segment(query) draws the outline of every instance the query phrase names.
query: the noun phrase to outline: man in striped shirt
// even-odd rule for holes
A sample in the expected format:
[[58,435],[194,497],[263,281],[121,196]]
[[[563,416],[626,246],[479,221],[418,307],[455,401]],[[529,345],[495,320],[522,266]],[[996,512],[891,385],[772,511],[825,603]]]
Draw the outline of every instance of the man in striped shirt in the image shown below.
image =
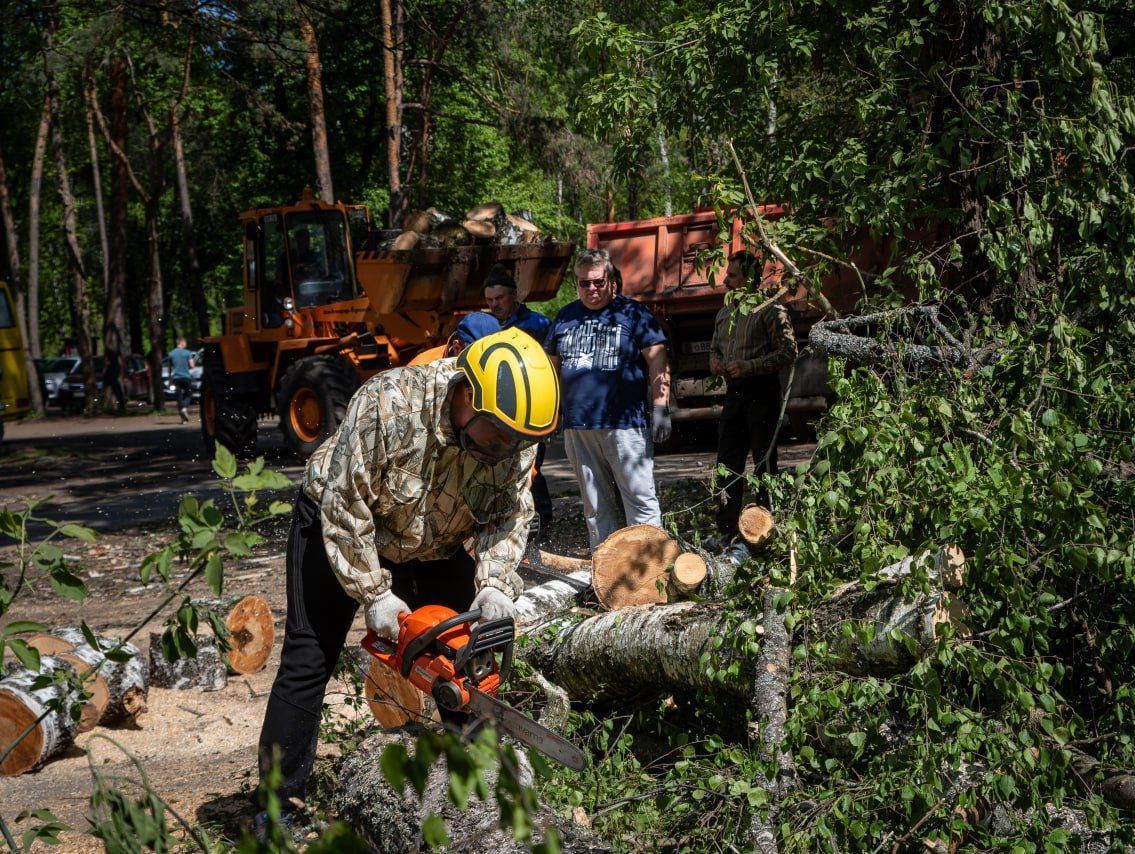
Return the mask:
[[[717,513],[717,526],[726,539],[736,536],[745,483],[743,475],[749,453],[754,457],[755,474],[777,473],[777,456],[773,439],[777,424],[781,399],[780,370],[793,364],[798,353],[787,309],[777,301],[753,313],[742,313],[735,302],[728,300],[716,316],[710,352],[710,372],[726,380],[726,394],[719,426],[717,464],[731,472],[725,482]],[[751,282],[759,286],[763,264],[756,256],[742,250],[730,256],[724,283],[729,291],[743,291]],[[757,494],[757,503],[768,506],[768,492],[762,487]]]

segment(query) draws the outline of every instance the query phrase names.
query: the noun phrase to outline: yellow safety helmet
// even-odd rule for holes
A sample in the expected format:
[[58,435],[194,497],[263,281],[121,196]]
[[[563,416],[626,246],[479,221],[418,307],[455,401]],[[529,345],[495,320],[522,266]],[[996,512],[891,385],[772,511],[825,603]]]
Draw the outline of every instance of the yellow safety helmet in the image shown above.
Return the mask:
[[518,437],[535,441],[551,435],[558,425],[560,406],[560,392],[557,374],[549,358],[538,342],[524,331],[513,327],[479,339],[463,349],[457,358],[457,368],[462,372],[472,388],[472,405],[475,411],[489,416]]

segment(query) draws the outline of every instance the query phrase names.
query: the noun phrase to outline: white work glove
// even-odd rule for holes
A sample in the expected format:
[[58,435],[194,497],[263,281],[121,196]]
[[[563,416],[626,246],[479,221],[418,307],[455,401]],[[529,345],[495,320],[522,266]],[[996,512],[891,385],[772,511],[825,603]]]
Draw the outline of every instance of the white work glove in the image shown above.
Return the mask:
[[503,619],[515,619],[515,604],[513,600],[496,588],[484,587],[476,596],[471,605],[471,609],[481,609],[481,615],[480,620],[486,622]]
[[659,444],[665,442],[670,438],[672,430],[671,421],[671,414],[668,406],[664,404],[654,404],[652,414],[652,438],[654,442]]
[[411,611],[408,605],[391,591],[383,593],[365,609],[365,621],[367,628],[380,637],[393,642],[397,642],[400,628],[398,620],[399,614]]

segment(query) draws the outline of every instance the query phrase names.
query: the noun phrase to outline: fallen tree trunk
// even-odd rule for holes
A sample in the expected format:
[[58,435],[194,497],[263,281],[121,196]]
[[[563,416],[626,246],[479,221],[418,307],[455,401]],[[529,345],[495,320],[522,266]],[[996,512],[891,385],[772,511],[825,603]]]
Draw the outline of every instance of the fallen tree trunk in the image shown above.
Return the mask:
[[[128,643],[122,645],[121,652],[129,658],[125,661],[107,660],[105,652],[118,647],[118,639],[110,637],[94,636],[99,649],[91,647],[79,627],[58,627],[50,633],[35,635],[28,642],[42,653],[64,656],[72,655],[98,668],[97,674],[90,679],[91,685],[106,689],[107,702],[96,723],[107,724],[133,720],[147,710],[147,687],[145,663],[138,648]],[[87,731],[81,727],[80,732]]]
[[197,688],[207,692],[222,690],[227,684],[228,667],[221,653],[217,637],[207,634],[199,634],[195,640],[197,651],[196,657],[184,657],[172,662],[165,659],[161,633],[151,632],[150,636],[149,659],[149,683],[155,687],[177,690]]
[[518,633],[524,633],[553,616],[562,613],[578,602],[581,596],[591,589],[592,575],[589,569],[579,569],[526,590],[516,601],[516,621]]
[[[81,703],[80,696],[71,682],[52,682],[42,687],[31,687],[41,674],[49,675],[59,670],[73,670],[72,665],[54,656],[43,655],[39,671],[22,670],[0,679],[0,755],[15,745],[0,767],[0,776],[15,776],[31,771],[71,745],[78,730],[78,721],[71,715],[71,707]],[[17,739],[30,727],[30,732],[17,743]]]
[[[445,822],[450,841],[445,850],[453,852],[528,852],[530,846],[515,841],[510,833],[499,828],[499,808],[492,794],[495,784],[495,771],[484,772],[490,796],[485,802],[472,795],[465,811],[459,810],[447,800],[448,777],[444,762],[432,766],[420,803],[408,786],[404,796],[388,786],[381,769],[381,755],[389,745],[399,744],[412,754],[414,746],[412,735],[404,731],[377,734],[366,740],[341,763],[333,799],[338,813],[378,852],[391,854],[427,849],[421,833],[422,822],[433,812]],[[542,805],[533,819],[536,827],[535,841],[542,841],[546,827],[555,826],[560,835],[561,850],[569,852],[605,851],[609,849],[578,826],[560,817],[554,810]]]
[[[589,701],[627,699],[645,694],[708,691],[735,693],[746,699],[752,695],[751,677],[726,686],[708,678],[702,656],[713,651],[713,639],[724,631],[725,604],[715,602],[628,607],[563,626],[557,633],[530,646],[524,653],[527,660],[553,682],[564,688],[572,699]],[[825,664],[852,674],[883,674],[905,671],[917,661],[920,649],[933,644],[943,624],[957,622],[944,593],[918,594],[906,600],[892,584],[882,584],[869,592],[857,582],[841,587],[814,608],[805,624],[813,639],[827,638],[831,657]],[[849,622],[875,628],[868,641],[863,633],[853,632],[846,637],[842,627]],[[914,653],[903,640],[890,637],[895,628],[914,639]],[[733,660],[727,645],[716,652],[723,666]],[[752,615],[759,636],[765,632],[760,615]]]

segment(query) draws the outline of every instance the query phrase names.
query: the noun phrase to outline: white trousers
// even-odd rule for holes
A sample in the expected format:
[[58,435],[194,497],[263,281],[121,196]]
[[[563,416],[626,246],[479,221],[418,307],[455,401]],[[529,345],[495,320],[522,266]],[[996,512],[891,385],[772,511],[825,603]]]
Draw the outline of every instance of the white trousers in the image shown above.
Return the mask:
[[[613,532],[623,527],[621,515],[625,515],[625,525],[644,524],[662,525],[653,472],[653,444],[648,427],[636,428],[580,430],[568,429],[563,433],[566,452],[579,484],[592,551]],[[620,503],[623,513],[618,512]]]

